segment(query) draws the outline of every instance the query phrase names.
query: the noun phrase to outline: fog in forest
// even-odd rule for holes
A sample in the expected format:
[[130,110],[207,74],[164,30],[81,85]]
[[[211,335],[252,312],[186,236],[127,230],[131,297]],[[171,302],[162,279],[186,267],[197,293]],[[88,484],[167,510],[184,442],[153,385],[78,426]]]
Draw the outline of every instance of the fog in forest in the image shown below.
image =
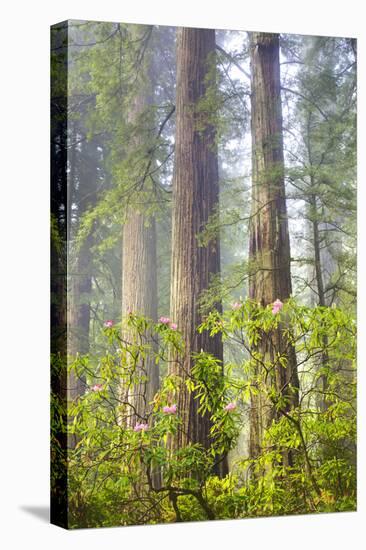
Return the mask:
[[54,522],[73,528],[354,510],[356,505],[356,382],[355,359],[356,275],[356,39],[80,21],[70,21],[51,28],[51,213],[53,449],[52,493]]

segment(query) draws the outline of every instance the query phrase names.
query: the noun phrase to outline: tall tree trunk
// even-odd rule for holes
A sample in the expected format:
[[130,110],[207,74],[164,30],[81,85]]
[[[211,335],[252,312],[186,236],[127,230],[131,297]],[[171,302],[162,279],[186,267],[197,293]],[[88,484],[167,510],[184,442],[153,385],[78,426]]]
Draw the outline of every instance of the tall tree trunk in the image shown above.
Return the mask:
[[[317,301],[319,306],[326,307],[326,299],[324,287],[323,273],[321,251],[321,240],[319,228],[319,222],[318,203],[316,194],[312,193],[309,198],[309,203],[310,217],[312,228],[315,278],[317,287]],[[319,377],[318,381],[319,393],[317,396],[317,405],[322,412],[327,411],[328,405],[326,398],[326,394],[328,387],[328,378],[325,371]],[[311,140],[311,115],[309,114],[306,127],[307,133],[306,139],[307,149],[311,171],[310,177],[311,189],[315,189],[316,184],[313,173],[313,166]],[[328,344],[328,340],[327,336],[323,336],[322,340],[323,344],[323,350],[320,361],[320,368],[326,369],[329,362],[329,356],[327,350]]]
[[[125,223],[123,227],[122,272],[122,318],[130,312],[148,317],[157,322],[157,267],[156,244],[156,223],[153,215],[147,215],[143,210],[148,205],[130,204],[127,210]],[[151,154],[149,141],[152,137],[149,129],[142,128],[135,132],[135,127],[139,124],[143,125],[146,117],[143,116],[148,110],[152,102],[152,94],[151,61],[146,53],[140,67],[136,87],[136,93],[129,107],[128,122],[133,130],[129,153],[133,160],[134,155],[138,156],[140,165],[135,176],[144,180],[145,160]],[[136,374],[141,380],[127,388],[121,388],[131,407],[126,424],[132,427],[138,422],[146,420],[146,416],[151,408],[151,402],[159,387],[159,369],[154,356],[155,346],[151,343],[152,353],[147,353],[145,358],[139,360]],[[149,27],[140,27],[131,33],[136,41],[142,40],[147,33]],[[131,331],[125,330],[122,337],[128,341],[133,341],[134,336]],[[147,340],[151,340],[151,334],[143,335]],[[145,181],[142,181],[142,191],[145,191]]]
[[[89,351],[90,309],[90,303],[92,286],[91,277],[91,267],[92,259],[91,248],[93,239],[91,234],[79,245],[75,244],[82,217],[87,208],[94,202],[93,191],[93,182],[89,173],[86,177],[83,168],[83,149],[79,150],[75,144],[78,140],[79,134],[76,127],[71,127],[69,139],[72,145],[69,149],[68,168],[67,232],[68,260],[68,284],[69,288],[68,299],[67,345],[69,362],[74,361],[77,355],[86,355]],[[75,371],[71,371],[68,375],[68,400],[70,404],[84,394],[86,381],[84,377],[77,377]],[[73,434],[68,434],[68,446],[73,449],[76,445],[77,439]],[[90,198],[85,201],[85,196]],[[94,168],[95,158],[92,164]]]
[[[208,73],[214,60],[215,44],[215,30],[182,28],[177,30],[177,81],[176,114],[175,165],[173,197],[171,294],[171,320],[176,322],[185,342],[185,350],[183,362],[171,362],[170,372],[178,374],[183,378],[178,397],[178,410],[183,422],[182,427],[171,442],[173,448],[180,448],[190,443],[199,443],[206,447],[210,445],[210,420],[208,415],[202,416],[198,414],[198,403],[194,395],[187,391],[185,381],[192,368],[192,353],[202,349],[213,354],[222,361],[223,355],[222,343],[219,336],[210,338],[207,333],[197,334],[197,328],[202,320],[198,302],[203,291],[209,287],[210,276],[220,272],[220,251],[218,238],[213,238],[206,247],[199,246],[197,236],[203,229],[219,200],[218,169],[217,150],[215,142],[215,128],[205,120],[205,114],[199,111],[198,102],[205,95]],[[225,473],[227,467],[225,459],[221,464],[221,473]]]
[[[279,48],[279,34],[259,33],[251,33],[252,96],[251,94],[252,109],[252,206],[250,232],[249,256],[252,268],[249,290],[250,298],[264,306],[272,303],[277,299],[284,301],[291,296],[290,247],[285,195],[281,94],[280,81]],[[295,352],[282,335],[281,325],[270,338],[262,339],[258,347],[264,361],[269,361],[275,365],[266,383],[275,386],[278,392],[289,394],[288,410],[297,403],[298,378]],[[275,408],[265,395],[252,395],[251,404],[250,427],[250,454],[253,459],[261,453],[264,432],[279,413],[275,413]],[[287,353],[287,367],[281,366],[276,358],[276,352]],[[290,456],[284,456],[284,463],[292,462]],[[257,364],[258,375],[262,366]]]
[[[313,234],[314,260],[316,280],[317,285],[318,305],[324,307],[326,306],[326,301],[324,288],[322,262],[321,257],[321,245],[317,207],[317,200],[315,195],[311,195],[310,199],[311,215]],[[326,394],[328,389],[328,378],[327,373],[323,371],[318,380],[319,394],[317,397],[317,405],[321,411],[326,411],[329,405],[329,403],[326,398]],[[328,369],[329,357],[327,349],[328,347],[328,338],[325,334],[322,338],[323,350],[321,354],[320,365],[321,369]]]
[[[145,316],[155,321],[157,320],[157,270],[156,247],[156,227],[154,217],[147,221],[144,214],[130,208],[127,220],[123,228],[122,301],[122,316],[126,316],[130,312]],[[127,400],[132,405],[127,423],[132,427],[138,422],[144,420],[151,402],[159,387],[159,369],[155,362],[154,352],[146,356],[138,365],[139,372],[135,374],[147,379],[138,383],[127,389]],[[125,330],[123,337],[128,341],[134,338],[133,333]],[[147,333],[146,338],[151,337]]]

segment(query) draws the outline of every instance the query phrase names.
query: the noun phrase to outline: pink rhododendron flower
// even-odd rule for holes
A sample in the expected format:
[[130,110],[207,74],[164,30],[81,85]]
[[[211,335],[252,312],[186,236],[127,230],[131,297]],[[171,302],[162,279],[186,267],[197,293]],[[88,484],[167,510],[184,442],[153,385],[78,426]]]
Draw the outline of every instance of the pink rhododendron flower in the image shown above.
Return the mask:
[[113,320],[106,320],[104,323],[104,327],[109,328],[110,328],[114,325]]
[[234,309],[235,310],[240,309],[240,308],[242,304],[240,302],[236,302],[232,304],[232,309]]
[[283,303],[278,299],[277,298],[273,304],[272,312],[273,314],[277,314],[282,308],[283,307]]
[[235,409],[236,409],[236,403],[232,402],[229,403],[223,408],[227,411],[231,411]]
[[167,317],[162,317],[164,316],[160,317],[159,322],[163,324],[167,324],[166,325],[170,323],[170,319]]
[[170,326],[171,329],[173,330],[177,330],[177,324],[175,323],[171,323]]
[[136,425],[134,427],[134,431],[136,432],[147,431],[148,429],[148,424],[146,423],[136,423]]
[[103,385],[101,384],[96,384],[91,387],[91,389],[92,391],[97,392],[101,391],[103,389]]
[[178,405],[174,404],[170,406],[164,406],[163,409],[162,409],[165,414],[176,414],[177,410],[177,406]]

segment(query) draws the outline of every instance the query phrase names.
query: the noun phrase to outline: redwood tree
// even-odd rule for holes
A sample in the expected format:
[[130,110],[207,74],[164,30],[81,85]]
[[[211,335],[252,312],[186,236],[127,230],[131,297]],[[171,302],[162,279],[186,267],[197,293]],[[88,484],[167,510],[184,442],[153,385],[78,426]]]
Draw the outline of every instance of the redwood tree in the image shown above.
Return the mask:
[[[252,135],[252,198],[249,253],[251,271],[249,289],[250,298],[265,307],[278,299],[283,302],[291,296],[290,247],[285,191],[280,71],[279,54],[279,34],[259,33],[251,33],[251,59],[252,81],[251,103]],[[278,395],[287,396],[286,405],[279,409],[275,405],[263,392],[252,396],[250,419],[250,454],[253,459],[261,453],[264,433],[276,416],[287,413],[298,400],[298,380],[295,351],[283,335],[283,326],[281,323],[278,328],[269,338],[264,337],[257,347],[261,358],[256,367],[259,377],[265,364],[271,364],[272,368],[266,379],[266,384],[275,388]],[[280,364],[277,353],[287,358],[287,365]],[[292,460],[287,455],[283,462],[288,464]]]
[[[129,209],[128,218],[123,229],[122,291],[122,315],[126,316],[129,311],[138,314],[143,315],[156,321],[157,317],[157,289],[156,266],[156,232],[154,218],[148,221],[143,213]],[[145,359],[138,364],[140,382],[127,389],[127,397],[129,402],[133,407],[129,415],[128,424],[132,426],[145,417],[148,407],[159,387],[159,372],[153,353],[147,353]],[[123,337],[129,340],[133,339],[133,332],[128,330],[123,332]],[[146,338],[149,339],[149,334],[145,334]]]
[[[146,165],[150,163],[152,131],[149,127],[153,94],[150,71],[151,57],[146,54],[142,58],[132,92],[134,96],[129,102],[128,123],[131,133],[131,137],[127,156],[132,168],[133,188],[137,191],[127,199],[129,203],[126,210],[126,218],[123,226],[122,267],[122,318],[131,312],[157,321],[157,286],[156,227],[154,215],[145,213],[149,203],[148,195],[153,191],[147,189]],[[148,354],[138,362],[136,375],[139,381],[127,388],[122,388],[122,396],[127,399],[131,407],[127,423],[132,426],[146,417],[148,407],[159,387],[159,370],[153,353]],[[146,36],[150,36],[149,27],[141,26],[131,31],[131,35],[139,44],[139,48],[144,52]],[[133,331],[123,330],[123,338],[133,342]],[[144,334],[147,340],[151,340],[151,334]],[[135,54],[137,58],[142,55],[139,49]]]
[[199,304],[200,295],[210,285],[210,277],[220,272],[220,251],[218,238],[212,238],[207,246],[200,246],[197,237],[204,228],[219,199],[217,147],[214,125],[210,124],[208,113],[203,112],[200,102],[205,95],[208,85],[212,84],[215,46],[215,30],[182,28],[177,30],[177,73],[175,163],[173,190],[171,293],[171,319],[175,322],[182,333],[185,344],[184,358],[181,362],[172,360],[169,371],[180,376],[182,382],[178,392],[177,405],[183,424],[172,442],[173,448],[180,448],[190,443],[199,443],[206,447],[210,446],[210,421],[208,415],[202,416],[198,413],[198,403],[193,393],[188,392],[185,382],[192,368],[192,353],[202,350],[212,353],[221,361],[223,353],[222,343],[219,336],[209,337],[207,333],[198,334],[197,329],[202,320]]

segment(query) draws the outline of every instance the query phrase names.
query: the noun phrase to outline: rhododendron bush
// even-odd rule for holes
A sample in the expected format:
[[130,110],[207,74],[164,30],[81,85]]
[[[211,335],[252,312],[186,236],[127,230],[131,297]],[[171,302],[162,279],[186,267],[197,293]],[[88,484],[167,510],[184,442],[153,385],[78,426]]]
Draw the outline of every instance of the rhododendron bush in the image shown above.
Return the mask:
[[[62,411],[63,404],[53,395],[53,437],[56,444],[61,434],[77,442],[64,455],[55,443],[53,453],[60,452],[60,469],[51,481],[55,487],[61,481],[63,461],[67,460],[70,525],[87,527],[243,517],[354,509],[356,466],[354,462],[356,429],[355,398],[355,324],[353,319],[338,308],[319,307],[309,308],[290,301],[263,307],[251,301],[243,301],[223,313],[212,311],[197,330],[212,335],[220,333],[229,348],[231,343],[240,348],[241,354],[237,361],[226,361],[223,376],[220,362],[204,350],[194,355],[194,367],[184,381],[187,390],[194,393],[200,415],[210,415],[210,446],[189,443],[182,448],[175,448],[172,442],[183,426],[183,412],[179,407],[179,394],[182,382],[176,374],[167,375],[167,366],[172,355],[179,356],[185,351],[180,333],[169,319],[161,319],[158,323],[131,313],[123,321],[130,339],[121,338],[121,324],[107,322],[103,329],[105,351],[97,357],[79,355],[70,362],[69,372],[84,383],[85,391],[68,406],[68,422]],[[278,330],[296,350],[300,387],[296,408],[287,409],[288,394],[277,388],[274,374],[278,362],[286,366],[286,353],[274,356],[271,361],[260,352]],[[259,394],[278,412],[264,429],[262,453],[250,460],[246,451],[232,453],[249,415],[252,397]],[[147,382],[143,366],[148,356],[160,367],[160,389],[146,405],[144,417],[137,413],[132,389]],[[228,456],[231,464],[230,474],[220,480],[214,469]],[[58,377],[64,367],[60,357],[54,356],[53,369]],[[291,452],[291,463],[285,464],[282,457]]]

